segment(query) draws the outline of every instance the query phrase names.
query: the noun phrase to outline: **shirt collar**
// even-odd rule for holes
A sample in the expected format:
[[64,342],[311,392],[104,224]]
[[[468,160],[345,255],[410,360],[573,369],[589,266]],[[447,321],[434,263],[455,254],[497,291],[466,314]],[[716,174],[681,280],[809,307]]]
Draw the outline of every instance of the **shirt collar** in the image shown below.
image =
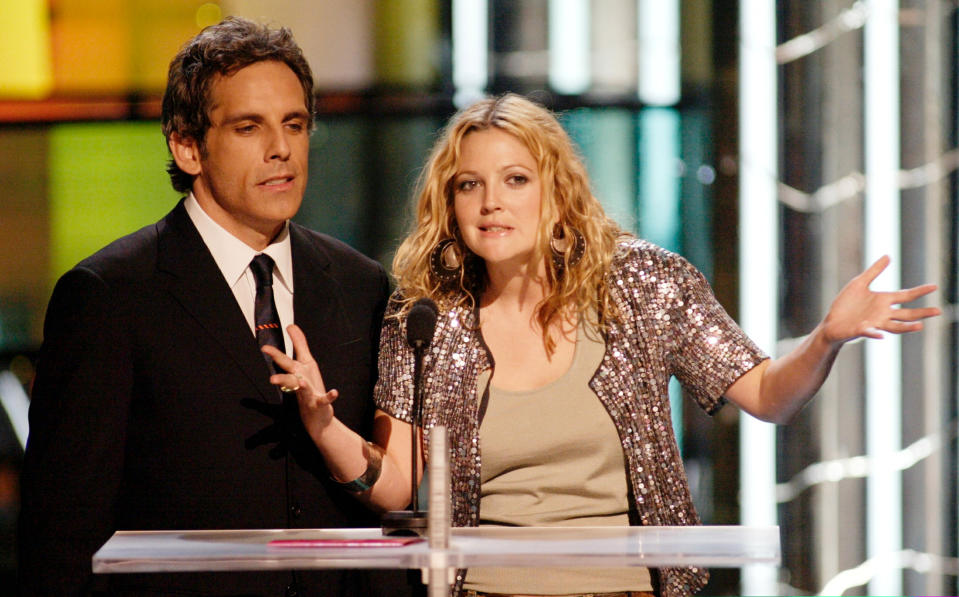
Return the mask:
[[[258,253],[214,221],[203,209],[191,193],[184,202],[184,206],[190,218],[213,257],[228,284],[232,288],[244,274],[250,262]],[[291,293],[293,292],[293,280],[291,246],[288,220],[277,238],[261,252],[270,256],[275,261],[277,278],[282,285]]]

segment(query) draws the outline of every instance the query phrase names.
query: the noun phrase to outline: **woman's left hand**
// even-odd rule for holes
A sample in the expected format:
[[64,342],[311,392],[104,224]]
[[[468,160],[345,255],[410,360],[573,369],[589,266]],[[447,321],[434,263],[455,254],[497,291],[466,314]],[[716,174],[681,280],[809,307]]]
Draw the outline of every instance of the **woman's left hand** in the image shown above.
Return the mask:
[[287,372],[274,374],[270,378],[270,382],[285,392],[296,392],[301,418],[308,432],[317,442],[321,433],[334,418],[332,403],[336,400],[338,393],[335,389],[327,391],[322,376],[315,359],[311,355],[305,335],[297,325],[293,324],[287,327],[294,349],[295,360],[271,346],[263,346],[262,351],[271,357],[278,368]]
[[899,304],[911,302],[936,290],[937,286],[933,284],[926,284],[912,288],[887,292],[870,290],[869,286],[891,262],[888,256],[883,256],[863,272],[851,280],[840,292],[834,300],[823,322],[824,337],[830,344],[839,345],[859,337],[882,338],[884,332],[899,334],[921,330],[923,326],[921,320],[938,315],[942,312],[937,307],[912,308],[897,308]]

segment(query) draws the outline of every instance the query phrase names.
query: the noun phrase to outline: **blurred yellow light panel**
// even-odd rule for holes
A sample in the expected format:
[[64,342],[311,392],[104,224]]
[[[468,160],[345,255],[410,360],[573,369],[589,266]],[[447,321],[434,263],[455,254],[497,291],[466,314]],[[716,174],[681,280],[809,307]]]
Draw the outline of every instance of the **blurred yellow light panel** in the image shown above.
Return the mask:
[[131,5],[132,49],[133,84],[136,90],[145,92],[162,93],[165,87],[169,62],[183,45],[200,31],[202,27],[212,23],[206,22],[219,14],[218,5],[200,0],[140,0]]
[[47,96],[52,88],[53,80],[50,52],[50,33],[47,0],[8,0],[0,4],[0,62],[3,66],[0,70],[0,98],[39,99]]
[[375,57],[379,81],[385,84],[418,87],[428,87],[435,82],[439,68],[436,57],[436,46],[438,42],[440,24],[438,3],[431,0],[382,0],[376,3],[376,44]]

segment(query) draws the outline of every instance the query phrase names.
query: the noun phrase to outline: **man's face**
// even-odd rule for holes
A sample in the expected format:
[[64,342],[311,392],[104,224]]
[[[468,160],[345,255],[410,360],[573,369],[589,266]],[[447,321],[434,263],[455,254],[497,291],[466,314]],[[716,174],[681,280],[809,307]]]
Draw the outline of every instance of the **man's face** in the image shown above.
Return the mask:
[[209,115],[211,124],[206,134],[203,151],[196,151],[193,192],[201,206],[217,222],[235,236],[257,250],[264,248],[281,229],[285,221],[295,215],[302,201],[307,177],[310,120],[305,103],[303,89],[296,75],[286,64],[276,61],[262,61],[248,66],[231,75],[214,78],[209,94]]

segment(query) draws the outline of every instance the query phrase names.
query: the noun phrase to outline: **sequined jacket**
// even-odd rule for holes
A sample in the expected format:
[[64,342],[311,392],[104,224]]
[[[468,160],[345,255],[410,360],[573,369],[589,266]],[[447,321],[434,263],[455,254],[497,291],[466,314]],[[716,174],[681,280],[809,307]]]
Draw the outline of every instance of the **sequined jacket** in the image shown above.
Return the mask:
[[[589,383],[615,423],[623,447],[636,523],[649,526],[699,524],[671,423],[668,384],[671,376],[677,376],[687,394],[711,415],[723,405],[723,392],[739,377],[766,358],[720,306],[702,274],[680,256],[640,239],[621,240],[607,279],[612,299],[621,315],[607,325],[605,357]],[[477,314],[469,309],[454,309],[439,315],[435,335],[423,361],[424,424],[427,444],[431,427],[445,425],[449,433],[453,526],[479,525],[481,456],[479,440],[478,375],[494,365],[477,327]],[[394,316],[399,305],[392,301],[383,328],[375,399],[379,408],[399,419],[411,421],[413,355],[405,340],[405,320]],[[666,597],[692,594],[705,586],[709,573],[701,568],[667,568],[659,570],[661,593]],[[463,585],[460,574],[454,593]]]

